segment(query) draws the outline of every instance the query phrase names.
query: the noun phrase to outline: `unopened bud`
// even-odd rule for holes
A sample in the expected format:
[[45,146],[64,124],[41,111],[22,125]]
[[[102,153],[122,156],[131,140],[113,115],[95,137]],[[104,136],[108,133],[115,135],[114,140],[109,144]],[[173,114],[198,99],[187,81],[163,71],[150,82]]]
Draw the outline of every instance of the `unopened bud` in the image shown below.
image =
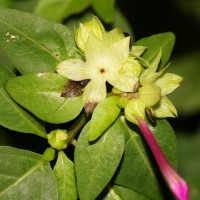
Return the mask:
[[136,121],[136,117],[141,119],[145,119],[145,105],[141,99],[133,99],[129,100],[129,101],[125,107],[125,115],[126,119],[133,123],[138,124],[137,119]]
[[48,141],[48,142],[51,146],[52,147],[55,149],[60,150],[67,148],[67,141],[68,137],[67,132],[66,130],[62,130],[58,129],[53,131],[52,131],[47,135]]
[[146,106],[146,107],[150,107],[154,105],[160,100],[161,96],[161,91],[160,87],[157,86],[153,84],[148,84],[146,85],[145,85],[139,88],[139,98],[143,101]]
[[97,17],[93,17],[92,20],[83,24],[80,24],[78,28],[75,31],[75,40],[78,47],[82,52],[84,52],[86,43],[88,39],[90,32],[94,32],[93,33],[97,38],[102,39],[105,33],[105,30],[102,24]]
[[122,108],[126,107],[127,103],[128,103],[129,99],[125,97],[121,97],[118,101],[118,105],[121,109]]
[[55,156],[55,149],[54,149],[50,147],[48,147],[44,152],[42,156],[42,159],[46,161],[50,161],[54,160]]
[[129,56],[128,60],[125,62],[123,66],[121,71],[119,72],[124,73],[128,73],[126,74],[131,73],[132,73],[136,75],[138,77],[140,74],[142,70],[142,67],[139,61],[134,58],[136,57]]

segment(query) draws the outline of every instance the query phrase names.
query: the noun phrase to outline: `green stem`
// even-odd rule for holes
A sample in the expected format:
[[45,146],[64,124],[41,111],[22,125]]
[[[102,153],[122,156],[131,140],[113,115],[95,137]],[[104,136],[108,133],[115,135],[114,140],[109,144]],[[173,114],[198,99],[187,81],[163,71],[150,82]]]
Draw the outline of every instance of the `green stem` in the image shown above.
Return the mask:
[[87,118],[85,112],[82,112],[75,122],[74,123],[68,130],[68,145],[70,145],[74,138],[79,132],[86,123],[88,120],[88,116]]

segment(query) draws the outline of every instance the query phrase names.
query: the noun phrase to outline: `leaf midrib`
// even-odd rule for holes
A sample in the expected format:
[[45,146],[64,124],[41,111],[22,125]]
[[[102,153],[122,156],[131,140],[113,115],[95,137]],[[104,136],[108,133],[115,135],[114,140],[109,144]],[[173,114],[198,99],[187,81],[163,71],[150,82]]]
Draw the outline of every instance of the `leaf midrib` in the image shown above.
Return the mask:
[[14,187],[21,182],[30,175],[36,170],[40,167],[42,166],[42,160],[40,160],[40,161],[35,164],[37,165],[35,165],[28,170],[25,174],[22,175],[24,176],[19,177],[17,181],[12,184],[3,191],[0,193],[0,197],[4,194],[9,190],[10,190]]
[[36,126],[28,120],[26,116],[21,112],[20,108],[16,106],[14,102],[6,95],[5,94],[5,90],[0,87],[0,95],[1,93],[4,98],[6,102],[7,101],[9,105],[11,105],[14,109],[19,115],[20,116],[26,121],[27,121],[27,122],[33,129],[34,131],[35,129],[36,133],[38,133],[41,137],[46,138],[44,132],[43,132]]

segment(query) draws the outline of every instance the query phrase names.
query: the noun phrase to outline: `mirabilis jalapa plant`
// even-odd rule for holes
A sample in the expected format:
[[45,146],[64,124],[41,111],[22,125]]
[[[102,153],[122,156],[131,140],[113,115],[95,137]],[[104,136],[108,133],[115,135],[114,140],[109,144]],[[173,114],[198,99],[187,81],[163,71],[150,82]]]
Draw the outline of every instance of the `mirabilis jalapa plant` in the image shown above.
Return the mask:
[[[70,59],[63,62],[58,65],[56,71],[60,74],[74,81],[83,81],[88,80],[87,84],[83,89],[83,95],[84,107],[87,114],[93,113],[92,120],[98,117],[99,112],[104,112],[109,115],[111,113],[106,113],[105,104],[109,104],[109,102],[114,102],[116,108],[124,109],[125,118],[139,127],[150,148],[165,179],[175,197],[179,200],[188,200],[188,185],[177,173],[170,165],[166,159],[154,137],[148,125],[147,116],[155,123],[156,117],[160,118],[173,117],[178,115],[176,109],[166,95],[177,89],[182,78],[176,74],[164,73],[167,67],[157,72],[162,53],[161,50],[158,54],[145,68],[141,66],[139,56],[145,51],[146,47],[140,46],[134,46],[130,48],[130,37],[125,35],[118,29],[113,29],[107,33],[100,21],[94,16],[92,21],[84,24],[80,24],[79,28],[75,32],[75,37],[76,43],[83,57],[82,59]],[[103,125],[100,131],[96,130],[95,126],[91,126],[89,134],[89,141],[96,140],[118,116],[119,111],[112,113],[110,124]],[[106,82],[113,86],[112,92],[107,94]]]
[[[42,155],[27,151],[9,147],[0,147],[0,199],[15,199],[17,195],[20,199],[77,200],[92,200],[96,199],[105,200],[117,199],[138,200],[162,200],[171,195],[178,200],[188,200],[188,185],[175,170],[174,156],[176,149],[174,133],[169,124],[161,118],[176,117],[177,111],[167,95],[177,88],[182,80],[180,76],[166,72],[169,65],[161,67],[162,59],[166,53],[164,48],[156,49],[153,57],[149,60],[145,59],[145,53],[152,49],[147,45],[132,45],[130,36],[116,28],[107,32],[99,19],[94,16],[91,21],[79,25],[75,30],[73,36],[66,26],[55,24],[29,14],[12,10],[0,10],[0,34],[3,38],[0,42],[1,47],[16,65],[20,75],[16,77],[6,66],[0,64],[0,104],[10,118],[10,124],[0,118],[1,125],[16,131],[34,134],[48,140],[48,146]],[[170,195],[162,194],[162,188],[166,183],[171,191]],[[44,123],[54,124],[47,135],[44,127]],[[75,146],[74,154],[70,150],[70,143]],[[49,163],[54,160],[53,167],[53,171]],[[65,41],[75,39],[75,44],[71,41]],[[17,17],[17,23],[12,22]],[[28,20],[28,26],[24,25]],[[15,165],[20,166],[13,169]],[[173,142],[169,146],[168,142]],[[0,117],[2,113],[0,109]]]

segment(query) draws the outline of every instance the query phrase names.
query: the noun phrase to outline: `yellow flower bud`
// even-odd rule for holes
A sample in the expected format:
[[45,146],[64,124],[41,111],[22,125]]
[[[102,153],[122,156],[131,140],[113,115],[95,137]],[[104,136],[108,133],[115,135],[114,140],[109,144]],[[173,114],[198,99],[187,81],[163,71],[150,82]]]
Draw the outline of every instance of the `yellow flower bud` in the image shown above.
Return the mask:
[[139,98],[143,101],[146,106],[146,107],[150,107],[154,105],[160,100],[161,96],[161,91],[160,87],[157,86],[153,84],[148,84],[146,85],[145,85],[139,88]]
[[125,115],[126,119],[133,123],[138,124],[137,119],[136,121],[136,117],[140,118],[141,119],[145,119],[145,105],[141,99],[131,99],[127,104],[124,111],[125,111]]
[[142,67],[139,61],[134,58],[136,57],[130,56],[129,56],[128,60],[125,62],[120,72],[121,73],[129,74],[132,73],[136,75],[138,77],[140,74],[142,70]]
[[78,47],[83,53],[85,49],[85,45],[88,39],[90,32],[92,32],[97,38],[101,40],[106,32],[102,24],[97,17],[93,17],[92,20],[83,24],[81,23],[77,29],[75,31],[75,40]]

